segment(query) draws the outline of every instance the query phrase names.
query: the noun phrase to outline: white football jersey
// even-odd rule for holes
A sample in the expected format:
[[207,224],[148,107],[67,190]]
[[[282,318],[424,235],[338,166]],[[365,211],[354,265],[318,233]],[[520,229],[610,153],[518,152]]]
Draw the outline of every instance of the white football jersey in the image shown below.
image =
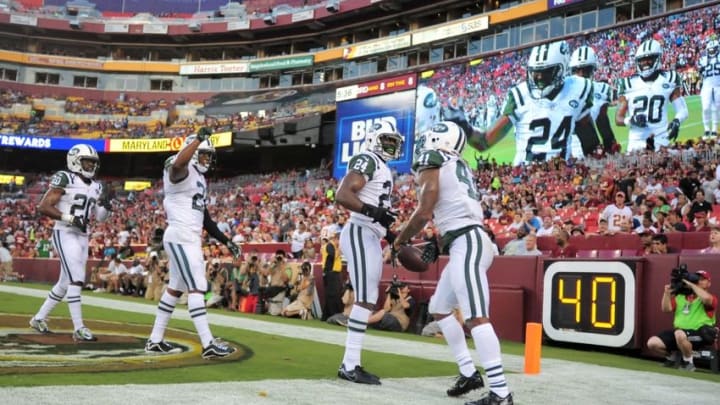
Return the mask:
[[632,212],[630,208],[626,206],[620,208],[613,204],[606,206],[599,218],[607,221],[609,231],[617,232],[622,230],[622,225],[625,224],[632,225]]
[[188,174],[186,178],[174,184],[170,181],[170,167],[177,155],[166,160],[163,176],[163,183],[164,197],[163,204],[167,219],[168,226],[188,233],[188,238],[193,239],[201,236],[203,226],[204,212],[207,202],[207,184],[205,178],[191,162],[188,167]]
[[413,165],[413,170],[417,173],[429,168],[439,168],[439,184],[438,199],[433,211],[433,221],[442,235],[448,232],[469,226],[482,224],[482,209],[478,198],[479,194],[471,170],[465,161],[456,154],[437,150],[426,150],[419,154]]
[[590,110],[590,114],[594,123],[596,121],[600,113],[601,108],[605,105],[610,104],[611,92],[611,87],[607,83],[595,81],[593,83],[593,104]]
[[698,69],[701,73],[703,78],[703,86],[708,85],[715,87],[720,86],[720,61],[719,57],[720,55],[716,55],[711,57],[707,55],[703,55],[698,62]]
[[654,134],[656,147],[670,143],[667,138],[668,114],[668,105],[672,104],[670,97],[676,88],[681,86],[679,75],[674,71],[660,71],[655,80],[651,81],[646,81],[636,74],[621,80],[619,86],[618,95],[626,98],[628,107],[627,116],[631,117],[637,114],[645,114],[647,118],[647,127],[642,128],[631,125],[628,132],[628,142],[644,142],[649,136]]
[[[348,172],[352,171],[362,174],[367,181],[358,194],[358,198],[364,203],[382,208],[391,209],[391,195],[393,188],[393,179],[392,174],[387,164],[378,156],[374,153],[365,151],[353,156],[348,163]],[[377,232],[380,237],[384,237],[386,233],[386,229],[381,225],[365,215],[355,212],[350,213],[350,222],[362,225],[371,228]]]
[[569,76],[564,79],[563,87],[552,100],[546,98],[536,99],[531,96],[527,83],[524,81],[510,89],[506,98],[502,114],[508,116],[515,126],[516,152],[513,165],[518,165],[524,162],[541,161],[546,161],[558,156],[565,158],[569,158],[569,139],[575,128],[575,123],[589,113],[593,103],[593,86],[591,81],[577,76]]
[[[57,204],[56,207],[61,213],[84,217],[87,222],[94,217],[98,199],[99,199],[102,193],[102,186],[98,182],[91,180],[87,184],[80,175],[69,171],[58,171],[50,178],[50,187],[62,189],[64,192]],[[55,221],[54,229],[68,231],[83,234],[81,230],[72,226],[64,221]]]

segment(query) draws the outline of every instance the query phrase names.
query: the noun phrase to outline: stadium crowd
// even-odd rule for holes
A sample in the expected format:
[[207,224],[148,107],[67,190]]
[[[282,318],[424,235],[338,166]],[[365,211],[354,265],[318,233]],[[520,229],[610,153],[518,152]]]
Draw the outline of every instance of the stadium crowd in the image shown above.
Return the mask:
[[[478,161],[477,182],[482,192],[482,203],[487,228],[498,237],[513,237],[523,223],[521,214],[532,209],[536,232],[544,219],[557,226],[572,220],[572,228],[585,234],[598,233],[599,215],[620,190],[627,194],[626,202],[632,211],[634,223],[629,232],[642,232],[643,217],[649,217],[653,225],[673,211],[678,211],[689,232],[698,228],[697,213],[692,207],[697,191],[701,191],[710,208],[704,211],[710,226],[720,220],[720,145],[712,141],[691,141],[655,152],[600,156],[577,162],[557,160],[535,165],[514,167],[492,161]],[[338,184],[324,167],[311,170],[280,172],[223,179],[211,183],[209,207],[220,228],[238,243],[288,242],[292,233],[300,223],[305,223],[314,243],[344,221],[346,213],[335,205],[333,197]],[[90,245],[92,258],[102,258],[127,246],[149,244],[155,229],[164,227],[161,183],[143,191],[122,192],[122,181],[111,182],[115,208],[110,219],[93,227]],[[41,175],[13,193],[4,193],[5,198],[0,201],[2,240],[8,242],[14,257],[47,257],[46,244],[38,243],[50,237],[51,221],[37,213],[35,205],[48,185],[48,176]],[[412,174],[401,174],[396,181],[398,220],[395,227],[407,220],[415,206],[415,188]],[[222,257],[223,251],[208,243],[209,258]]]

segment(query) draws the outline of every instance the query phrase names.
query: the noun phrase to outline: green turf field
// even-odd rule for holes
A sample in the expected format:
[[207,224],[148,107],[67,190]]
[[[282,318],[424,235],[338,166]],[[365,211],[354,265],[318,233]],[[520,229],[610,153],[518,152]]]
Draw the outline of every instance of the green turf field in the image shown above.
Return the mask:
[[[167,383],[213,381],[254,381],[266,379],[334,379],[337,366],[342,356],[343,348],[338,345],[274,335],[227,327],[212,325],[213,333],[225,339],[243,344],[251,350],[252,356],[246,360],[232,363],[210,362],[201,366],[126,372],[109,372],[53,374],[9,375],[0,378],[0,386],[32,386],[79,383],[90,384]],[[686,373],[660,367],[658,362],[635,357],[584,350],[572,350],[564,348],[544,346],[542,350],[543,357],[581,362],[619,368],[683,376],[720,383],[720,375],[707,372]],[[383,377],[419,377],[454,376],[458,369],[449,357],[448,362],[425,360],[413,357],[374,352],[366,350],[363,354],[363,363],[373,370],[381,370]],[[148,335],[154,318],[150,315],[96,307],[85,304],[83,308],[84,318],[147,325]],[[4,303],[5,311],[30,317],[42,303],[42,299],[0,292],[0,302]],[[330,330],[343,331],[340,327],[332,326],[316,320],[306,321],[261,315],[240,314],[210,309],[210,313],[242,318],[251,318],[269,322]],[[393,333],[370,330],[369,335],[381,336],[443,345],[445,341],[435,338],[427,338],[407,333]],[[505,354],[522,355],[525,346],[515,342],[502,342],[502,349]],[[173,319],[169,326],[194,332],[192,322]],[[53,311],[52,317],[69,317],[66,303],[62,303]],[[47,290],[49,286],[41,285],[7,283],[11,285]],[[137,298],[117,297],[117,301],[147,302]],[[116,299],[114,295],[85,293],[89,296]],[[185,308],[178,307],[177,312],[185,312]]]
[[[476,166],[476,156],[481,156],[486,159],[494,158],[500,163],[511,163],[515,154],[515,147],[514,130],[512,130],[502,140],[495,145],[486,153],[481,153],[469,146],[464,151],[463,156],[470,164],[474,169]],[[701,104],[700,96],[689,96],[685,98],[689,112],[689,118],[682,124],[679,135],[678,141],[683,141],[689,139],[697,139],[703,135]],[[615,107],[608,108],[608,116],[612,125],[615,136],[622,146],[624,152],[627,148],[628,127],[619,127],[615,125]],[[669,115],[670,119],[674,116],[674,111],[671,107]]]

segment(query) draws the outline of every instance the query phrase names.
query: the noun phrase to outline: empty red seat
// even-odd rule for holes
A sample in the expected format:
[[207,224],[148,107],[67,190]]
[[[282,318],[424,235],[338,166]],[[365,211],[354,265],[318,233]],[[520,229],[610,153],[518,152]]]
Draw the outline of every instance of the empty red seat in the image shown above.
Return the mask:
[[621,255],[624,257],[633,256],[637,256],[637,253],[638,249],[622,249],[621,251]]
[[622,249],[604,249],[602,250],[598,250],[597,258],[615,258],[620,257],[622,253]]
[[598,256],[598,250],[579,250],[576,257],[579,258],[597,258]]

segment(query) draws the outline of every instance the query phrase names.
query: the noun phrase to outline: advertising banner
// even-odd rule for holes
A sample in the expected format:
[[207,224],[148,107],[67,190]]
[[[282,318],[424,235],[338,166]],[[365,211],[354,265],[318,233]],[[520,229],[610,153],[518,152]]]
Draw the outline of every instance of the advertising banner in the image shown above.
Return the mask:
[[336,89],[336,102],[379,95],[416,88],[417,82],[417,78],[415,73],[359,84],[343,87]]
[[408,33],[398,36],[391,37],[387,39],[375,40],[360,44],[347,47],[343,49],[343,58],[349,60],[380,53],[388,52],[393,50],[405,48],[411,46],[412,35]]
[[[129,153],[132,152],[138,153],[151,152],[167,152],[178,151],[183,146],[184,138],[180,137],[172,138],[135,139],[111,139],[107,141],[107,152]],[[216,148],[230,146],[232,145],[232,133],[228,131],[211,135],[211,141]]]
[[237,63],[216,63],[194,64],[182,64],[180,67],[180,75],[206,75],[223,74],[248,73],[248,63],[242,62]]
[[152,183],[149,181],[126,180],[124,183],[124,190],[127,191],[142,191],[144,190],[152,187]]
[[448,24],[435,28],[429,29],[412,34],[412,45],[414,46],[420,44],[443,40],[454,37],[465,35],[469,33],[485,30],[489,27],[489,15],[483,15],[481,16],[475,16],[462,21]]
[[410,171],[413,158],[415,92],[413,90],[342,102],[337,104],[337,115],[336,136],[333,175],[337,179],[345,175],[350,158],[362,150],[367,130],[378,120],[387,120],[394,124],[400,133],[406,138],[399,159],[388,163],[390,167],[400,173],[406,173]]
[[95,140],[67,138],[46,137],[27,135],[8,135],[4,134],[0,136],[0,146],[5,147],[23,149],[56,150],[60,150],[67,151],[77,144],[88,144],[92,146],[100,152],[105,151],[105,140]]
[[20,175],[4,174],[0,174],[0,184],[8,184],[13,183],[20,186],[24,184],[25,180],[25,176]]
[[313,64],[313,55],[282,58],[254,61],[249,63],[249,72],[256,72],[278,70],[312,66]]

